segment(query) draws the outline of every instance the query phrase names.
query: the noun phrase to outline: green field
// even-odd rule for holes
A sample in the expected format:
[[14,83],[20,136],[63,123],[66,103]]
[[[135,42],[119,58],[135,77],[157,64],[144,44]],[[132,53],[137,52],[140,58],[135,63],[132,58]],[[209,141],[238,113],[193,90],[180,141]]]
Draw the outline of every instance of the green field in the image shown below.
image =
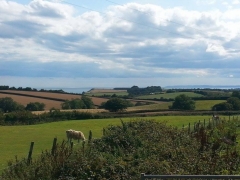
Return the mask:
[[85,93],[85,95],[92,96],[101,97],[105,95],[110,96],[114,95],[115,94],[118,96],[127,96],[128,94],[128,92],[97,92],[95,93]]
[[217,104],[224,102],[227,102],[224,100],[199,100],[195,101],[195,103],[196,109],[194,110],[211,110],[214,105]]
[[[93,120],[83,120],[65,121],[50,123],[36,125],[20,126],[0,126],[0,147],[0,172],[7,166],[7,161],[13,159],[16,155],[20,158],[27,157],[30,145],[33,140],[34,144],[33,157],[35,157],[41,154],[42,150],[51,149],[52,143],[54,138],[57,137],[59,143],[66,139],[65,131],[69,128],[83,131],[87,139],[90,129],[93,133],[93,138],[98,138],[102,136],[102,129],[110,125],[115,125],[120,124],[120,118],[115,119]],[[208,120],[212,116],[160,116],[156,117],[145,117],[141,119],[154,119],[160,121],[167,121],[168,125],[173,125],[178,127],[182,127],[184,125],[188,126],[188,123],[193,123],[204,119]],[[140,118],[122,118],[123,121],[136,120],[140,120]],[[74,145],[78,147],[78,144]]]
[[188,96],[189,97],[203,97],[203,95],[192,92],[175,92],[177,93],[172,93],[156,94],[150,95],[138,96],[137,99],[160,99],[161,97],[167,99],[171,98],[173,99],[177,96],[181,94],[184,94]]
[[[139,106],[129,107],[128,109],[129,111],[140,110],[168,110],[169,105],[172,105],[172,102],[163,102],[161,103],[154,104]],[[224,100],[199,100],[195,101],[195,103],[196,109],[194,110],[211,110],[214,105],[222,102],[227,102]]]
[[163,103],[159,103],[147,105],[135,106],[127,108],[127,111],[131,111],[142,110],[168,110],[168,106],[172,104],[172,102],[161,102]]

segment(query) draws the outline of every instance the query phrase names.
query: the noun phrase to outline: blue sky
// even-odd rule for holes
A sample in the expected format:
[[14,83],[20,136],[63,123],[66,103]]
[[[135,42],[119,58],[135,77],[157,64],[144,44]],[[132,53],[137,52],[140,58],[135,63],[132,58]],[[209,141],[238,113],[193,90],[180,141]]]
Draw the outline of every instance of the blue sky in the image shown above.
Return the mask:
[[156,85],[160,86],[185,85],[239,85],[240,71],[240,15],[240,0],[184,0],[180,1],[172,0],[144,0],[140,1],[118,0],[78,0],[24,0],[12,1],[0,0],[0,85],[6,85],[20,87],[32,87],[36,88],[53,87],[129,87],[136,85],[143,87]]

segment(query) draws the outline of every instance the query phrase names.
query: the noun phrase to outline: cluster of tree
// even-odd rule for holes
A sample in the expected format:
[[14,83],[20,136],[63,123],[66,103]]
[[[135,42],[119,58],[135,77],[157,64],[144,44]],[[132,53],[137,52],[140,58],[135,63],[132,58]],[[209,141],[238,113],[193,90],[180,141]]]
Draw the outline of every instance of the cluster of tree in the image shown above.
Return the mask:
[[25,107],[22,105],[16,102],[10,97],[6,97],[4,98],[0,98],[0,110],[4,112],[4,113],[16,111],[21,111],[25,110],[32,111],[43,111],[45,107],[45,104],[43,103],[35,102],[31,102],[26,105],[26,107]]
[[110,112],[114,112],[123,111],[127,109],[129,107],[135,106],[129,101],[121,98],[114,97],[110,99],[107,102],[103,102],[100,107],[110,111]]
[[134,96],[147,95],[151,93],[157,93],[162,92],[162,88],[159,86],[151,86],[144,88],[140,88],[137,86],[132,86],[131,88],[127,89],[127,91],[129,95],[129,96],[133,96],[134,98]]
[[212,109],[212,110],[221,111],[237,110],[240,110],[240,91],[238,90],[234,90],[232,93],[231,97],[226,100],[226,102],[219,103],[213,106]]
[[27,104],[25,108],[25,110],[32,111],[43,111],[45,107],[45,104],[44,103],[36,102],[31,102]]
[[23,88],[24,87],[19,87],[17,88],[13,86],[14,87],[10,87],[5,85],[1,85],[0,88],[0,90],[15,90],[30,91],[37,91],[37,89],[29,87]]
[[224,102],[217,104],[212,107],[212,110],[220,111],[233,110],[240,110],[240,99],[237,97],[232,97],[228,98],[226,102]]
[[238,90],[234,90],[232,93],[232,97],[236,97],[240,99],[240,91]]
[[65,102],[61,104],[62,109],[93,109],[95,107],[92,101],[92,99],[87,96],[83,95],[82,94],[81,99],[79,98],[74,99],[70,100],[66,100]]
[[170,108],[168,109],[184,110],[194,110],[195,108],[195,101],[191,99],[191,98],[184,94],[180,94],[179,96],[175,97],[175,99],[172,105],[168,107]]
[[23,110],[24,108],[24,106],[14,101],[13,100],[11,97],[6,97],[4,98],[0,98],[0,110],[4,112],[4,113],[9,112],[20,110]]
[[89,130],[88,140],[84,143],[72,148],[65,141],[58,143],[54,149],[44,151],[41,156],[37,157],[29,164],[24,160],[18,159],[7,164],[9,168],[4,169],[0,178],[6,180],[19,179],[17,180],[34,179],[70,180],[77,179],[130,179],[135,180],[140,179],[141,173],[165,175],[170,174],[170,175],[177,174],[181,175],[190,174],[200,175],[204,174],[233,175],[239,175],[240,171],[240,155],[236,148],[236,142],[231,138],[237,136],[237,126],[240,122],[232,121],[227,121],[220,125],[214,128],[202,128],[190,133],[184,130],[175,128],[153,120],[142,120],[140,121],[122,122],[121,125],[109,126],[103,129],[103,136],[100,138],[95,138],[93,133]]

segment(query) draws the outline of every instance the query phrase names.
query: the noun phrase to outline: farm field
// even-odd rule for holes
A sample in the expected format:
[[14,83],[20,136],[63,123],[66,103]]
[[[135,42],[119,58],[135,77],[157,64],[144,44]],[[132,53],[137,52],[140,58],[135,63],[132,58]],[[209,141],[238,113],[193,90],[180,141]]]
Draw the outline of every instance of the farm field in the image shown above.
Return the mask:
[[199,100],[195,101],[196,105],[195,103],[196,109],[194,110],[211,110],[214,105],[217,104],[224,102],[227,102],[224,100]]
[[[0,98],[9,97],[10,97],[15,101],[25,106],[29,103],[32,102],[40,102],[45,104],[46,106],[45,110],[48,110],[52,108],[53,107],[59,109],[61,109],[61,103],[66,100],[69,100],[77,98],[81,98],[81,95],[69,94],[56,93],[46,92],[41,92],[23,91],[5,90],[0,90],[0,94]],[[102,102],[106,102],[108,99],[96,97],[90,97],[95,105],[97,106],[101,105]],[[47,99],[44,98],[54,98],[62,100],[63,101],[59,101]],[[13,94],[6,94],[2,93],[1,92],[16,93],[19,95]],[[31,96],[39,96],[37,97],[30,97]],[[27,96],[25,95],[30,95],[29,97]],[[23,96],[20,95],[22,94]]]
[[156,94],[150,95],[138,96],[137,99],[160,99],[161,97],[164,98],[169,99],[169,98],[173,99],[177,96],[181,94],[184,94],[190,97],[203,97],[203,95],[192,92],[175,92],[177,93],[172,93]]
[[51,109],[53,107],[57,109],[61,109],[61,103],[63,102],[59,101],[51,100],[41,98],[29,97],[16,95],[8,94],[1,94],[0,92],[0,98],[10,97],[15,101],[20,104],[24,105],[25,107],[28,103],[33,102],[37,102],[44,103],[46,105],[45,108],[47,110]]
[[58,93],[46,92],[32,91],[28,91],[12,90],[0,90],[0,94],[1,92],[14,93],[26,95],[29,95],[42,97],[55,98],[65,100],[69,100],[75,98],[81,98],[81,95],[70,94]]
[[[20,160],[22,157],[27,157],[31,141],[34,141],[33,158],[41,154],[41,152],[47,149],[50,150],[52,145],[53,140],[56,136],[58,138],[58,142],[62,143],[62,140],[66,140],[65,130],[70,129],[82,130],[85,135],[87,139],[90,129],[93,134],[93,138],[99,138],[102,136],[102,132],[103,128],[109,125],[117,125],[121,124],[119,117],[114,119],[88,120],[83,120],[65,121],[49,123],[36,125],[18,126],[0,126],[0,163],[0,171],[4,169],[7,165],[7,161],[15,158],[16,154]],[[199,120],[202,121],[205,119],[208,120],[212,116],[158,116],[156,117],[132,118],[120,118],[124,121],[136,120],[147,119],[153,119],[159,121],[166,121],[170,125],[178,127],[186,126],[190,123],[198,122]],[[75,146],[79,146],[79,144],[75,144]]]
[[[160,101],[156,101],[156,103],[154,104],[139,106],[130,107],[126,110],[128,111],[145,110],[168,110],[169,105],[172,105],[173,102],[166,102]],[[195,103],[196,109],[194,110],[211,110],[214,105],[222,102],[226,102],[223,100],[199,100],[195,101],[196,105]]]

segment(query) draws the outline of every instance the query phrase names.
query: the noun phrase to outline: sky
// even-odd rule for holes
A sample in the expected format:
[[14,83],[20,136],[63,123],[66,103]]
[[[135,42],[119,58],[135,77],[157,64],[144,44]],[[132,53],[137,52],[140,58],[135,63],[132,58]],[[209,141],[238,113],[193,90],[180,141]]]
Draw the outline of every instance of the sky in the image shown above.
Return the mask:
[[5,85],[18,87],[49,88],[116,87],[130,87],[136,85],[140,87],[155,86],[198,85],[239,85],[240,75],[240,0],[140,0],[136,1],[126,0],[37,0],[0,0],[0,85]]

